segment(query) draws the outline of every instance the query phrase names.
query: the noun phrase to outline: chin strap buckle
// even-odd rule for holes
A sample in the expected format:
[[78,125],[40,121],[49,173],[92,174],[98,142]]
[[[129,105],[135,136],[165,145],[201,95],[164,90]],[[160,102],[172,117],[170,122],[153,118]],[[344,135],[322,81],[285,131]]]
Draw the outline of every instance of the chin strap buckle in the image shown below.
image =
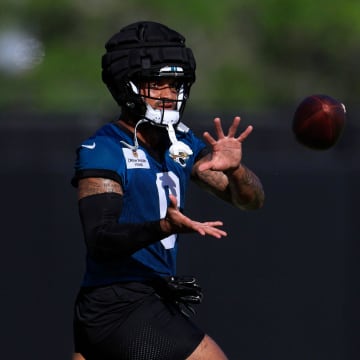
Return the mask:
[[171,123],[170,122],[167,126],[167,130],[168,132],[169,138],[172,144],[169,149],[170,157],[175,161],[181,165],[183,167],[187,166],[186,165],[186,161],[188,160],[189,156],[193,154],[193,153],[190,147],[186,144],[182,142],[177,140],[175,133],[175,129]]

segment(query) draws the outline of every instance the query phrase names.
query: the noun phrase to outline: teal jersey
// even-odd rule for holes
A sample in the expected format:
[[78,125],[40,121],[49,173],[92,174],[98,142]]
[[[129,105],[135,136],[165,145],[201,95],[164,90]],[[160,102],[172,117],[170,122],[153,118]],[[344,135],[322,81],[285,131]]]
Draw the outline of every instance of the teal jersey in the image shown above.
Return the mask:
[[[189,146],[193,153],[184,161],[179,162],[173,159],[167,149],[164,158],[160,161],[151,156],[148,150],[140,144],[136,152],[130,149],[125,143],[133,145],[133,135],[113,123],[109,123],[100,128],[95,134],[81,144],[77,151],[77,158],[75,168],[76,174],[97,171],[105,171],[120,182],[123,190],[123,199],[122,212],[118,220],[119,223],[139,223],[159,220],[165,217],[169,201],[169,194],[176,196],[179,208],[183,211],[185,206],[185,198],[193,165],[200,153],[206,146],[204,142],[195,136],[191,130],[183,131],[176,130],[177,139]],[[176,258],[178,246],[177,235],[174,234],[134,253],[128,258],[110,262],[98,262],[87,256],[86,269],[83,286],[94,286],[116,282],[141,281],[157,276],[174,276],[176,272]]]

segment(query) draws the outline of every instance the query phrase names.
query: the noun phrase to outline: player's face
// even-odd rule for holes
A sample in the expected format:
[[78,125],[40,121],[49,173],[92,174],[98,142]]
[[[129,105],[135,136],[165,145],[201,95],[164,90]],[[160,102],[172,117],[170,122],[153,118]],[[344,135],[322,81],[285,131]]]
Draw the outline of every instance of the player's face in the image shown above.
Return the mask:
[[143,83],[140,87],[140,94],[145,96],[145,100],[153,109],[157,109],[174,110],[176,107],[176,102],[178,95],[179,86],[179,82],[172,78],[165,78],[161,79]]

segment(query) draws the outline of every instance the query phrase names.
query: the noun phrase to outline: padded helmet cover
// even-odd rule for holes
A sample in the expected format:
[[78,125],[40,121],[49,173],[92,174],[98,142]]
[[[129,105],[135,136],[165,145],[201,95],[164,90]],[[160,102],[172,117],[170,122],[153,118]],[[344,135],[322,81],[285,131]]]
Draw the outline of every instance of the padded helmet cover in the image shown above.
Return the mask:
[[130,81],[139,81],[154,78],[160,75],[158,71],[165,66],[180,66],[183,70],[182,77],[184,81],[185,89],[185,102],[192,84],[195,80],[195,75],[196,63],[191,49],[185,46],[185,38],[177,32],[159,23],[147,21],[141,21],[129,25],[123,28],[109,39],[105,46],[106,52],[102,58],[102,77],[103,81],[108,87],[113,96],[120,106],[128,105],[131,101],[135,106],[139,106],[139,96],[133,92],[130,86]]

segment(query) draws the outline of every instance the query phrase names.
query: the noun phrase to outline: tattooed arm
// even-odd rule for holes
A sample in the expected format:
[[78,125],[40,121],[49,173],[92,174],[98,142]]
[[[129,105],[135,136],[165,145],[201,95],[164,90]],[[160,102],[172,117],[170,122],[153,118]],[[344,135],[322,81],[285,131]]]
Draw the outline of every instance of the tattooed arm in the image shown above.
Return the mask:
[[192,178],[198,185],[211,192],[220,198],[240,208],[248,210],[257,209],[263,206],[264,198],[264,194],[261,182],[255,174],[241,163],[242,155],[242,143],[252,131],[252,127],[248,126],[246,130],[237,137],[234,137],[240,122],[240,117],[235,117],[233,122],[229,129],[228,134],[225,136],[222,129],[220,118],[214,120],[218,140],[214,139],[208,132],[204,132],[204,137],[211,147],[213,151],[196,162],[192,170]]
[[242,165],[241,165],[235,170],[223,172],[210,170],[198,171],[198,166],[205,160],[199,160],[195,167],[193,174],[193,180],[201,187],[223,200],[245,210],[257,209],[262,207],[264,199],[264,195],[261,183],[257,176],[249,169]]
[[93,178],[85,178],[79,181],[78,192],[78,198],[79,200],[85,197],[98,194],[106,193],[110,193],[112,192],[117,194],[122,195],[123,193],[121,186],[119,183],[113,180],[102,178]]

